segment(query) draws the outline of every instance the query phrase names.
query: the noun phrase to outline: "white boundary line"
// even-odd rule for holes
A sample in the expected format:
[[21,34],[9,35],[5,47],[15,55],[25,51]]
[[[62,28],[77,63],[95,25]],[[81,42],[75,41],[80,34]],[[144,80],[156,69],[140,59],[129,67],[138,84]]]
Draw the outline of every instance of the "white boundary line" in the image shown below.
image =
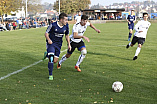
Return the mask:
[[[38,64],[39,63],[43,61],[44,60],[40,60],[28,66],[24,67],[23,68],[8,74],[7,75],[0,78],[0,81],[11,76],[12,75],[16,74],[20,72],[33,66]],[[62,53],[68,50],[66,49],[60,52]]]

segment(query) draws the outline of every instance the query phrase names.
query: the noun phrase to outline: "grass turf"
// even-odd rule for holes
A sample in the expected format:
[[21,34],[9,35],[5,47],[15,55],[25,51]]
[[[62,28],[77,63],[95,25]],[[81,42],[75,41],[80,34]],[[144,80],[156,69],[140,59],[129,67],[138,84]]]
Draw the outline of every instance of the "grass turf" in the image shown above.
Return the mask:
[[[62,64],[62,68],[59,70],[56,69],[56,63],[54,66],[54,72],[53,70],[54,78],[53,82],[48,80],[48,73],[47,64],[48,60],[28,68],[21,72],[4,79],[0,81],[0,104],[55,104],[82,104],[105,103],[103,104],[111,103],[109,99],[113,98],[113,103],[118,104],[155,104],[157,100],[157,95],[156,91],[157,85],[157,75],[156,64],[157,60],[156,55],[157,48],[156,47],[157,42],[156,39],[156,30],[157,24],[153,23],[149,29],[146,41],[142,48],[138,58],[135,62],[132,59],[136,50],[137,44],[133,47],[126,49],[125,47],[128,43],[127,39],[128,35],[127,23],[107,23],[105,24],[94,24],[97,28],[101,30],[101,33],[99,34],[89,27],[84,35],[90,38],[90,42],[85,42],[88,53],[86,57],[81,65],[82,72],[78,73],[74,67],[80,54],[77,50],[73,53],[73,55]],[[30,65],[42,59],[44,51],[46,50],[45,46],[46,42],[45,43],[44,33],[47,28],[38,28],[36,29],[11,31],[9,32],[0,32],[1,41],[0,42],[0,77],[1,77]],[[123,91],[119,93],[113,92],[111,88],[113,82],[120,81],[123,83],[124,87]],[[64,37],[63,42],[62,51],[67,48],[65,39]],[[67,52],[62,52],[59,59],[66,53]],[[72,25],[70,25],[70,31],[72,31]]]

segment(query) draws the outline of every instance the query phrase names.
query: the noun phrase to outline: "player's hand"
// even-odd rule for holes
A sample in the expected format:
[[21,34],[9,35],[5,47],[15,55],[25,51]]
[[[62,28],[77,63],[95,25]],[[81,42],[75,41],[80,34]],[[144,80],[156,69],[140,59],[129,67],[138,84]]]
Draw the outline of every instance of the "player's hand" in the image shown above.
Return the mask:
[[86,41],[90,42],[89,38],[84,36],[83,37]]
[[53,43],[52,40],[48,40],[48,43],[51,44]]
[[101,31],[97,29],[96,28],[96,32],[100,33]]
[[68,50],[71,51],[71,45],[68,45]]
[[131,24],[131,22],[128,23]]

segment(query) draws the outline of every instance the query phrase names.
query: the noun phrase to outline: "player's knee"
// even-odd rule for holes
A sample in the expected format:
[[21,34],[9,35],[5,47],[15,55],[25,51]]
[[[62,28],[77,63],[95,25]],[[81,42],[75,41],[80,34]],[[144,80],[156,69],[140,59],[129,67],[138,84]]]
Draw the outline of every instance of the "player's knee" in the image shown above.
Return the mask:
[[48,53],[49,62],[53,63],[54,59],[54,53]]
[[68,58],[72,55],[70,54],[66,54],[66,56],[64,57]]
[[141,44],[137,44],[139,45],[137,46],[141,48],[143,46]]
[[85,49],[84,48],[81,52],[81,54],[86,55],[87,54],[87,50]]

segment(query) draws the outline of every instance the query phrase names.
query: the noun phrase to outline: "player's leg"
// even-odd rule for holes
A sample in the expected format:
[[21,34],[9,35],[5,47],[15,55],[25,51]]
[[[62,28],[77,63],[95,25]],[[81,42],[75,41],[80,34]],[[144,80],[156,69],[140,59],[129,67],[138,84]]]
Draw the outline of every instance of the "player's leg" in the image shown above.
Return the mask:
[[49,60],[48,64],[49,76],[49,80],[53,80],[53,73],[52,75],[53,68],[54,58],[56,60],[54,56],[55,56],[55,48],[53,44],[49,45],[47,47],[48,58]]
[[128,25],[129,31],[128,41],[130,41],[133,31],[133,29],[134,25],[132,24],[130,24]]
[[144,38],[140,38],[138,41],[138,46],[136,50],[135,55],[133,59],[134,60],[136,60],[137,59],[139,54],[141,50],[142,45],[144,44],[145,40]]
[[66,61],[66,59],[70,57],[74,51],[77,45],[75,45],[77,44],[73,42],[69,43],[71,44],[71,51],[67,50],[67,54],[63,55],[60,61],[58,62],[57,69],[60,69],[61,68],[61,64],[65,61]]
[[57,69],[60,69],[61,68],[61,64],[65,61],[67,61],[65,60],[71,56],[72,55],[68,53],[64,55],[63,55],[60,61],[58,62]]
[[131,42],[128,42],[130,43],[126,46],[127,50],[131,45],[132,48],[134,44],[138,41],[138,37],[134,36]]
[[84,45],[80,50],[81,51],[81,55],[79,57],[77,62],[75,66],[75,69],[77,69],[77,71],[81,72],[81,71],[80,67],[79,67],[85,57],[87,53],[87,51]]
[[48,64],[49,74],[49,80],[53,80],[53,74],[52,76],[53,67],[54,57],[54,53],[53,52],[49,52],[48,55],[49,60]]

